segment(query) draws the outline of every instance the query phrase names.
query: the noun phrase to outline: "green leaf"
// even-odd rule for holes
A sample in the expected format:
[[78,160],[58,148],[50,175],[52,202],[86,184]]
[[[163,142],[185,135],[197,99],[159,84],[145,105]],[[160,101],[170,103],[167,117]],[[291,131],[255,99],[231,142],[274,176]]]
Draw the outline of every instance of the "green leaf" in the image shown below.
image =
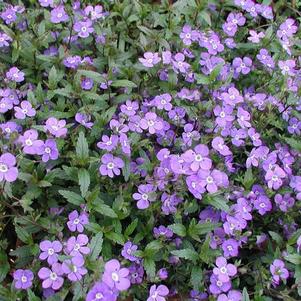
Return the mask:
[[130,165],[130,161],[129,159],[125,159],[124,162],[125,163],[123,168],[122,169],[122,173],[126,182],[128,182],[131,172]]
[[103,203],[94,203],[94,210],[95,210],[99,213],[105,216],[111,217],[112,218],[116,218],[118,217],[114,210],[109,206]]
[[74,192],[66,190],[59,190],[58,192],[70,203],[75,205],[80,206],[80,205],[85,203],[85,200],[78,194]]
[[169,225],[168,228],[170,229],[176,234],[182,237],[186,236],[186,229],[184,225],[180,224],[171,224],[173,225]]
[[96,260],[101,252],[103,243],[103,234],[104,233],[100,232],[93,237],[90,244],[91,254],[90,256],[91,260]]
[[1,250],[0,251],[0,284],[6,277],[6,276],[10,269],[10,265],[9,265],[7,256],[5,252]]
[[201,268],[202,267],[197,266],[193,266],[191,272],[190,282],[193,287],[194,290],[199,291],[201,284],[203,280],[203,272]]
[[198,258],[198,253],[194,250],[187,248],[185,249],[179,250],[175,250],[171,251],[171,255],[172,254],[180,258],[182,258],[196,262]]
[[95,82],[98,83],[102,83],[107,81],[107,79],[105,78],[100,74],[94,71],[88,70],[83,70],[81,69],[77,71],[77,74],[80,76],[84,76],[91,79]]
[[52,67],[49,72],[48,79],[49,84],[49,88],[52,90],[56,88],[58,80],[58,77],[57,72],[55,66],[52,66]]
[[28,301],[40,301],[41,299],[35,295],[31,289],[30,289],[27,291],[28,295]]
[[210,80],[208,76],[201,74],[195,74],[195,77],[197,81],[197,84],[208,85],[210,84]]
[[298,140],[293,138],[284,138],[285,141],[294,149],[300,152],[301,152],[301,141],[299,138]]
[[84,161],[88,159],[89,157],[89,149],[87,141],[83,132],[80,132],[79,135],[76,146],[76,153],[78,157],[81,161]]
[[125,236],[129,236],[133,233],[136,228],[138,224],[138,219],[137,217],[134,221],[129,224],[125,230],[124,234]]
[[201,11],[199,14],[199,18],[204,21],[210,26],[211,26],[211,19],[210,15],[207,11],[203,10],[205,11]]
[[148,257],[153,257],[154,254],[162,248],[162,243],[160,241],[156,240],[153,241],[147,244],[146,248],[145,249],[145,256]]
[[252,168],[248,168],[246,172],[245,173],[244,177],[243,182],[244,187],[248,190],[250,190],[252,186],[256,180],[254,177],[253,179]]
[[212,206],[217,209],[227,212],[228,212],[230,208],[229,207],[227,203],[227,200],[221,195],[215,195],[217,196],[211,195],[213,196],[208,195],[207,196],[204,200],[204,204],[207,204]]
[[210,258],[211,249],[210,248],[210,239],[208,235],[206,239],[204,242],[201,247],[201,251],[199,256],[202,261],[208,264],[209,264]]
[[132,88],[136,88],[137,86],[134,82],[127,80],[118,80],[114,81],[111,85],[111,86],[116,87],[123,87]]
[[294,264],[299,265],[301,264],[301,255],[300,255],[296,253],[294,254],[290,254],[285,257],[285,261],[286,260]]
[[122,234],[117,233],[113,232],[107,232],[109,233],[105,233],[105,237],[121,245],[124,245],[125,242],[123,237]]
[[272,231],[268,231],[269,235],[271,236],[273,240],[277,242],[278,245],[282,244],[283,240],[283,238],[277,233]]
[[29,243],[29,242],[31,239],[31,235],[26,231],[24,227],[21,227],[17,225],[15,225],[15,231],[18,237],[21,241],[25,243]]
[[143,261],[143,265],[147,275],[149,275],[147,276],[151,278],[151,279],[155,277],[156,270],[156,266],[154,260],[150,258],[145,258]]
[[243,291],[242,294],[243,292],[242,301],[250,301],[250,298],[246,288],[244,287]]
[[90,183],[90,176],[89,172],[85,169],[80,169],[78,175],[78,177],[80,188],[81,193],[82,197],[85,197],[88,191]]

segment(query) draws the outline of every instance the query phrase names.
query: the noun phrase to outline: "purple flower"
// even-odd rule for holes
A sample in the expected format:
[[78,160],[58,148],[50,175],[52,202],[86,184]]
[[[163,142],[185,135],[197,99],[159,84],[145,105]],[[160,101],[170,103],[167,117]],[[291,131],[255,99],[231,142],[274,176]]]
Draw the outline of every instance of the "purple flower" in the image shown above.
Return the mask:
[[272,275],[273,282],[277,285],[279,285],[280,281],[281,280],[285,280],[289,277],[289,273],[287,269],[286,270],[285,265],[283,261],[279,259],[275,259],[271,265],[270,267],[270,271]]
[[275,203],[277,204],[280,209],[284,212],[287,212],[289,208],[293,207],[295,203],[295,201],[293,197],[291,197],[290,193],[285,193],[283,197],[281,194],[276,194],[274,198]]
[[237,25],[230,22],[225,22],[227,23],[224,23],[222,27],[224,32],[229,36],[232,37],[236,34],[237,30]]
[[138,246],[129,241],[125,243],[123,248],[121,252],[121,254],[124,258],[129,260],[130,261],[134,262],[138,260],[138,258],[134,255],[133,254],[138,248]]
[[102,281],[108,285],[111,289],[117,289],[118,291],[122,291],[127,290],[130,286],[131,284],[129,279],[127,278],[129,274],[129,270],[126,268],[121,268],[119,261],[115,259],[112,259],[105,264],[105,270],[102,277]]
[[221,95],[221,97],[225,104],[230,106],[234,106],[239,103],[242,103],[243,101],[243,97],[242,97],[237,89],[233,87],[230,87],[228,90],[228,92],[223,92]]
[[50,21],[53,23],[57,24],[63,22],[65,22],[69,20],[69,18],[66,12],[65,11],[64,6],[59,6],[51,10],[51,16]]
[[156,113],[150,112],[149,112],[145,114],[144,118],[141,119],[140,123],[140,127],[145,130],[148,129],[148,130],[150,134],[154,134],[157,131],[159,131],[163,129],[163,124],[157,117]]
[[78,211],[74,210],[68,216],[69,220],[67,223],[67,225],[70,231],[73,232],[77,231],[81,233],[84,231],[84,225],[88,224],[89,223],[88,216],[86,212],[82,212],[79,216]]
[[227,182],[228,180],[225,181],[225,177],[227,177],[225,174],[215,168],[213,171],[203,170],[202,169],[198,171],[198,175],[200,183],[201,186],[207,189],[208,193],[213,193],[217,192],[218,188],[218,186],[227,186]]
[[223,128],[224,128],[235,119],[235,117],[231,115],[233,111],[233,108],[229,105],[227,105],[222,107],[218,105],[214,108],[213,112],[216,117],[216,124]]
[[169,289],[164,285],[160,285],[157,287],[156,285],[152,285],[149,292],[149,296],[147,299],[147,301],[163,301],[167,300],[165,298],[169,293]]
[[79,281],[81,280],[83,275],[84,275],[88,272],[86,268],[84,266],[84,258],[81,256],[75,256],[70,259],[66,259],[62,264],[62,269],[65,274],[67,274],[68,279],[73,282]]
[[294,134],[299,135],[301,134],[301,120],[300,122],[297,118],[293,117],[294,118],[290,118],[289,121],[288,131],[290,134]]
[[153,231],[154,233],[154,235],[157,239],[160,235],[161,236],[168,238],[171,238],[173,235],[173,231],[170,229],[162,225],[158,226],[160,227],[154,227]]
[[263,195],[259,195],[254,201],[254,205],[255,209],[257,209],[260,215],[264,215],[268,212],[272,210],[272,204],[267,196]]
[[34,278],[34,275],[32,271],[30,270],[28,270],[18,269],[14,272],[13,277],[15,281],[14,285],[16,289],[22,289],[26,290],[32,286],[32,282]]
[[238,256],[238,250],[239,244],[236,240],[232,239],[226,239],[222,244],[222,248],[224,253],[224,257],[234,257]]
[[245,110],[241,107],[239,107],[237,111],[237,120],[241,128],[250,127],[251,127],[251,123],[249,122],[250,120],[250,116],[249,112]]
[[39,278],[43,280],[42,285],[44,289],[50,288],[54,290],[57,290],[61,288],[64,282],[64,278],[62,277],[61,277],[64,273],[62,269],[62,265],[59,263],[54,263],[51,268],[51,269],[44,267],[41,268],[38,273]]
[[273,58],[272,58],[267,50],[263,48],[263,49],[260,50],[259,54],[256,56],[259,61],[266,66],[272,69],[276,66],[275,65]]
[[25,119],[26,117],[27,116],[32,117],[36,115],[36,110],[33,108],[32,107],[31,103],[27,101],[22,101],[20,105],[20,107],[15,107],[15,117],[18,119]]
[[54,117],[51,117],[47,119],[46,124],[44,127],[45,130],[50,132],[50,133],[56,137],[65,137],[67,133],[67,128],[65,128],[66,122],[65,120],[59,120]]
[[212,163],[211,159],[207,157],[209,156],[209,150],[207,146],[202,144],[198,144],[194,149],[194,152],[193,150],[189,150],[184,153],[182,157],[184,161],[190,164],[190,167],[193,172],[197,172],[200,169],[208,170],[211,169]]
[[192,28],[188,25],[184,25],[182,29],[182,32],[180,33],[180,37],[185,45],[190,46],[193,41],[197,41],[198,37],[199,37],[199,33],[197,31],[190,29]]
[[159,57],[157,52],[154,53],[150,52],[145,52],[144,54],[144,58],[139,58],[139,61],[146,67],[154,67],[154,65],[158,64],[161,60],[161,58]]
[[295,20],[291,18],[288,18],[286,21],[281,24],[277,32],[277,37],[284,40],[291,37],[297,32],[298,28],[298,26],[296,26]]
[[41,153],[43,149],[44,142],[41,140],[37,140],[38,138],[38,133],[36,130],[32,129],[33,130],[28,130],[24,132],[23,136],[21,135],[18,140],[21,144],[22,142],[23,152],[26,154],[30,154],[32,155],[37,154],[41,154]]
[[142,266],[139,264],[132,264],[129,268],[129,275],[131,283],[132,284],[138,284],[142,283],[144,274],[144,270]]
[[15,156],[10,153],[5,153],[0,156],[0,181],[1,183],[4,179],[5,180],[8,182],[13,182],[17,179],[18,175],[18,170],[15,166],[16,164],[16,160]]
[[232,264],[228,264],[226,259],[223,257],[218,257],[216,260],[216,266],[218,266],[213,269],[213,273],[219,278],[217,279],[224,283],[227,282],[229,282],[230,278],[231,277],[235,276],[237,272],[237,267]]
[[68,239],[66,249],[68,254],[74,257],[75,256],[86,255],[90,253],[90,248],[86,246],[88,244],[89,240],[86,234],[80,234],[76,237],[73,236]]
[[162,280],[166,280],[168,277],[168,272],[166,268],[161,268],[158,272],[157,274],[160,279]]
[[283,183],[282,179],[285,178],[286,178],[286,174],[284,170],[277,165],[272,169],[270,169],[266,172],[265,179],[268,183],[268,187],[271,189],[277,190],[281,187]]
[[134,200],[138,201],[137,202],[137,207],[140,209],[145,209],[149,207],[151,201],[152,203],[155,199],[155,196],[154,191],[155,193],[155,188],[153,185],[149,184],[145,184],[145,185],[142,184],[138,186],[138,193],[134,193],[133,196]]
[[222,294],[218,296],[217,301],[240,301],[242,300],[242,296],[241,292],[235,290],[231,290],[231,292],[230,290],[226,296],[226,294]]
[[4,47],[8,47],[10,43],[11,41],[12,43],[12,38],[6,34],[5,33],[1,33],[0,31],[0,48]]
[[48,264],[52,265],[57,262],[58,262],[58,253],[62,251],[62,244],[58,241],[57,240],[52,242],[48,240],[45,240],[41,242],[39,246],[41,251],[42,251],[39,256],[39,259],[43,260],[47,259]]
[[98,301],[96,300],[103,301],[116,301],[117,299],[118,294],[108,287],[108,285],[103,282],[97,282],[90,290],[87,294],[86,299],[86,301]]
[[109,152],[113,151],[117,147],[118,143],[118,136],[116,135],[111,135],[109,138],[107,135],[103,135],[102,137],[102,141],[101,141],[97,143],[97,147],[103,150],[105,150]]
[[174,70],[177,74],[179,70],[181,73],[185,73],[189,71],[190,66],[189,64],[185,62],[185,58],[184,54],[180,53],[177,53],[172,61],[172,62],[174,69]]
[[232,153],[227,145],[224,144],[224,142],[223,138],[219,137],[215,137],[212,141],[212,147],[220,153],[221,155],[226,156],[232,155]]
[[250,30],[249,33],[250,33],[250,37],[248,37],[248,40],[252,42],[258,44],[256,43],[260,43],[260,38],[261,40],[264,36],[265,38],[265,34],[262,32],[257,33],[256,31],[252,30]]
[[121,112],[127,115],[128,116],[135,116],[136,112],[139,108],[138,102],[137,101],[133,101],[127,100],[126,103],[121,105],[120,108]]
[[82,61],[80,56],[76,55],[77,56],[69,56],[64,59],[63,62],[64,65],[69,68],[75,69],[80,65]]
[[101,175],[106,176],[108,176],[113,179],[114,175],[120,175],[120,169],[124,167],[124,163],[123,160],[117,157],[115,157],[111,154],[104,154],[101,159],[101,161],[103,164],[99,167],[99,171]]
[[77,31],[78,36],[82,38],[86,38],[88,37],[90,33],[94,32],[94,30],[92,26],[92,22],[89,20],[85,21],[80,21],[75,23],[73,27],[76,33]]
[[245,57],[242,59],[238,57],[233,60],[233,67],[236,73],[238,74],[242,73],[244,75],[248,74],[251,71],[252,61],[249,57]]
[[97,5],[94,7],[90,5],[88,5],[84,10],[85,15],[88,16],[90,15],[91,20],[96,20],[101,18],[104,17],[105,13],[103,11],[103,7],[101,5]]
[[283,75],[287,75],[294,76],[296,72],[295,68],[296,64],[295,60],[287,60],[285,61],[279,60],[278,65],[281,70],[281,72]]
[[91,121],[91,116],[87,114],[83,113],[78,113],[80,112],[76,113],[75,118],[76,121],[85,127],[89,129],[91,129],[94,123],[92,122]]
[[10,80],[18,83],[24,81],[24,73],[20,71],[17,67],[13,67],[9,69],[9,70],[6,74],[7,79],[9,79]]
[[231,288],[231,281],[225,282],[220,281],[216,275],[212,274],[210,277],[210,281],[211,283],[209,287],[210,292],[215,295],[218,295],[224,292],[226,292],[230,290]]
[[81,85],[82,89],[87,90],[91,90],[93,87],[94,82],[93,81],[91,78],[84,78],[83,80],[82,78]]
[[167,111],[170,111],[172,108],[172,104],[170,103],[172,98],[170,94],[166,93],[164,94],[162,94],[155,97],[153,101],[154,105],[155,106],[159,109],[161,110],[163,109]]
[[234,207],[235,213],[241,217],[246,220],[252,220],[252,215],[250,212],[252,211],[252,207],[250,206],[248,201],[244,198],[242,197],[237,200],[237,204],[234,205]]
[[39,0],[40,5],[43,7],[52,7],[53,5],[53,0]]
[[8,8],[1,13],[1,17],[6,24],[8,25],[16,21],[17,20],[17,16],[15,10],[11,8]]
[[40,152],[38,153],[42,155],[42,161],[44,162],[48,162],[51,158],[51,160],[55,160],[58,159],[59,153],[57,147],[56,141],[53,139],[47,139],[42,147],[41,154]]

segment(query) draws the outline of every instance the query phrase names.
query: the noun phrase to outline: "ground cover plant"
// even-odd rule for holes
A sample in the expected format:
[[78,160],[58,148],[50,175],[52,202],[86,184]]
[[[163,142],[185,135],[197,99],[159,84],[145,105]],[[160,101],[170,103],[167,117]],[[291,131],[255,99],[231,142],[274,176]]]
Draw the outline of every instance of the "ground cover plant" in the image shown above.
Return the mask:
[[241,0],[212,1],[194,0],[164,1],[115,0],[95,1],[27,0],[0,2],[0,300],[51,300],[96,301],[135,300],[140,301],[191,300],[244,301],[301,300],[301,156],[301,44],[299,27],[301,12],[301,1]]

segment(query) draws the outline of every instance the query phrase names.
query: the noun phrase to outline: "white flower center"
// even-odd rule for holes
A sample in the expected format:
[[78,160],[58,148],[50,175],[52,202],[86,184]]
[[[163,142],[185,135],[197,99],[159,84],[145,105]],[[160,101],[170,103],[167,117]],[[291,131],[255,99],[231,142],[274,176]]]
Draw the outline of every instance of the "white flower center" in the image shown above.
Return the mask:
[[80,245],[77,243],[76,245],[75,243],[74,250],[77,251],[80,249]]
[[222,267],[221,266],[220,271],[222,274],[226,274],[227,270],[227,268],[226,267]]
[[77,218],[76,219],[75,218],[73,222],[75,225],[79,224],[80,220]]
[[209,175],[206,179],[207,183],[209,184],[213,183],[213,178],[210,176]]
[[57,274],[54,272],[53,271],[50,275],[50,279],[54,281],[57,279]]
[[33,143],[32,143],[31,139],[27,139],[26,138],[25,143],[27,146],[32,146]]
[[110,162],[107,164],[107,168],[110,169],[114,169],[115,165],[113,162]]
[[111,276],[113,281],[117,282],[118,280],[119,282],[119,275],[115,272],[113,272]]
[[49,147],[47,147],[44,149],[45,153],[50,154],[51,150]]
[[53,248],[49,248],[48,250],[48,254],[51,255],[55,254],[54,253],[54,249]]
[[95,298],[96,299],[98,300],[103,299],[103,294],[101,293],[96,293]]
[[8,170],[8,168],[6,164],[0,163],[0,172],[7,172]]
[[199,154],[198,153],[195,157],[195,159],[198,163],[199,162],[203,160],[203,157]]
[[27,282],[27,277],[26,276],[22,276],[21,279],[22,284],[23,283]]
[[143,200],[147,200],[148,199],[148,195],[145,193],[143,193],[142,196],[141,196]]

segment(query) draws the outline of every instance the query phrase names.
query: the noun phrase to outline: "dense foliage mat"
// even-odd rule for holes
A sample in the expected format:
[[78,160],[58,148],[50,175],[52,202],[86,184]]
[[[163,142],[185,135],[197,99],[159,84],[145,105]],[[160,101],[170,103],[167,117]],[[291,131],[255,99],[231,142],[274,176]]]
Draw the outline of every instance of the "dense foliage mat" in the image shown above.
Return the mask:
[[172,300],[265,301],[281,300],[292,301],[301,299],[301,137],[301,44],[299,26],[301,11],[301,1],[206,0],[152,1],[130,0],[119,1],[13,0],[0,3],[0,300],[58,301],[62,300],[113,301],[117,300],[158,301]]

